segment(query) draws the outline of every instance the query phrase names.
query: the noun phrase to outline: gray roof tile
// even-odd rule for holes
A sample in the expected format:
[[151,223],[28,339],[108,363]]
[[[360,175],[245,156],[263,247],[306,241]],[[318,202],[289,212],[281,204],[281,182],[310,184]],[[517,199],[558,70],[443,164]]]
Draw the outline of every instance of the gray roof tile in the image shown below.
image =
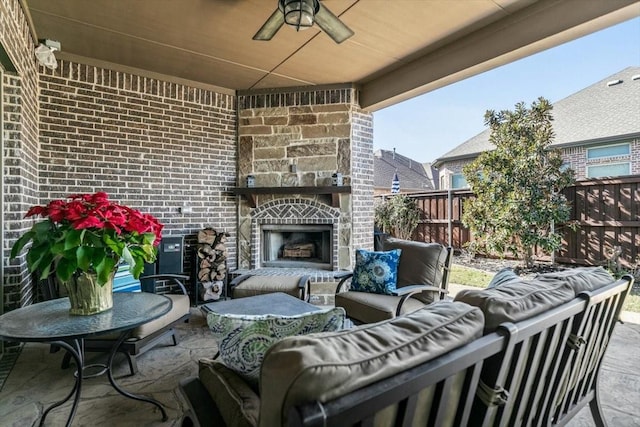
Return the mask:
[[[553,104],[552,113],[554,120],[555,139],[551,146],[577,145],[617,138],[627,135],[640,135],[640,78],[633,80],[632,76],[640,75],[640,67],[629,67],[569,96]],[[440,157],[433,163],[438,164],[459,158],[472,157],[484,151],[490,150],[495,147],[489,142],[490,130],[486,129]],[[621,80],[621,83],[609,86],[608,82]]]

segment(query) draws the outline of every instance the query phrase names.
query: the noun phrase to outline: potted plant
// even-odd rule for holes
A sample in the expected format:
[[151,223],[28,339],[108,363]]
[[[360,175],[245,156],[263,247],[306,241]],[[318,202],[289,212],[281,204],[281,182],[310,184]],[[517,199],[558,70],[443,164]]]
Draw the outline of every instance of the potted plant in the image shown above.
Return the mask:
[[145,262],[154,262],[157,255],[157,246],[160,242],[163,225],[154,217],[134,209],[111,202],[105,192],[98,192],[94,194],[72,194],[65,200],[52,200],[45,206],[32,206],[24,217],[40,216],[44,218],[18,239],[12,248],[11,257],[15,258],[30,241],[26,259],[29,271],[38,274],[40,279],[46,279],[51,275],[66,287],[71,303],[71,314],[94,314],[111,308],[113,279],[119,262],[123,259],[129,266],[129,270],[136,279],[142,273]]

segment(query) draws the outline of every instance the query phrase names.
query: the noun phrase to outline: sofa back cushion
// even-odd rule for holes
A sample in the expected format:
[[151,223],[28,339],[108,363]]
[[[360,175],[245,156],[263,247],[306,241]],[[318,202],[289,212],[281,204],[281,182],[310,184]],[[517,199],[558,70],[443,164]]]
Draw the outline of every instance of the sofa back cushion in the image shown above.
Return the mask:
[[412,313],[382,322],[365,325],[343,331],[285,338],[277,342],[267,351],[262,365],[260,385],[261,404],[259,425],[264,427],[283,425],[289,408],[294,405],[316,401],[325,402],[435,358],[476,339],[481,335],[483,327],[483,316],[480,310],[463,303],[451,302],[439,302],[420,309]]
[[575,297],[574,291],[566,281],[549,279],[545,280],[532,279],[528,280],[521,279],[509,281],[501,285],[485,289],[468,289],[458,292],[455,297],[455,301],[460,301],[480,308],[485,315],[485,333],[493,332],[502,323],[524,320],[569,301]]
[[444,267],[447,255],[447,250],[443,245],[436,243],[428,243],[404,240],[393,238],[388,238],[383,241],[383,247],[385,251],[396,249],[401,249],[402,253],[399,261],[397,277],[397,287],[418,284],[427,284],[435,286],[439,286],[442,281]]
[[541,280],[550,280],[548,281],[560,280],[565,281],[573,290],[576,296],[582,292],[589,291],[593,291],[608,285],[615,281],[614,277],[602,267],[579,267],[559,271],[546,273],[538,275],[537,278]]
[[454,299],[479,307],[485,315],[485,333],[493,332],[502,322],[515,322],[527,319],[569,301],[581,292],[594,290],[613,283],[615,279],[601,267],[582,267],[553,272],[540,274],[531,279],[517,277],[505,270],[500,272],[503,276],[495,286],[485,289],[471,289],[460,291]]
[[224,362],[227,367],[234,371],[257,390],[261,363],[265,353],[270,346],[278,340],[288,336],[331,331],[342,329],[345,317],[345,310],[339,306],[331,309],[315,311],[293,316],[261,315],[243,315],[221,314],[213,312],[208,313],[207,320],[210,329],[218,343],[220,359]]

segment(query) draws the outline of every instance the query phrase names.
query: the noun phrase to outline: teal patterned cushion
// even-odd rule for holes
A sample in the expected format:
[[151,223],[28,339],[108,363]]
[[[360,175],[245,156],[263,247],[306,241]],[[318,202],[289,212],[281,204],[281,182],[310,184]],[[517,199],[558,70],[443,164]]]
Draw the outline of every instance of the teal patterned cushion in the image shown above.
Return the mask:
[[381,252],[374,252],[358,249],[356,252],[356,261],[350,288],[352,291],[356,291],[391,295],[396,288],[397,280],[397,270],[402,249],[397,249]]
[[243,377],[252,387],[257,388],[261,364],[265,353],[270,346],[280,339],[288,336],[301,335],[319,332],[342,330],[345,317],[345,312],[343,308],[337,307],[331,309],[315,311],[293,316],[259,315],[242,315],[220,314],[213,312],[207,313],[207,322],[211,331],[218,342],[219,350],[219,355],[225,365]]

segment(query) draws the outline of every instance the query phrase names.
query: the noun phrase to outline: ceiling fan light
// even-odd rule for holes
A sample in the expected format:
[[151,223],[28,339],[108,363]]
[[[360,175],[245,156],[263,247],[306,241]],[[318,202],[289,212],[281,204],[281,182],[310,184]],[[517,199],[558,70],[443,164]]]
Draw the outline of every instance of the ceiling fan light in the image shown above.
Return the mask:
[[284,15],[285,23],[296,28],[296,30],[305,29],[314,25],[314,16],[318,9],[317,0],[281,0],[281,9]]

